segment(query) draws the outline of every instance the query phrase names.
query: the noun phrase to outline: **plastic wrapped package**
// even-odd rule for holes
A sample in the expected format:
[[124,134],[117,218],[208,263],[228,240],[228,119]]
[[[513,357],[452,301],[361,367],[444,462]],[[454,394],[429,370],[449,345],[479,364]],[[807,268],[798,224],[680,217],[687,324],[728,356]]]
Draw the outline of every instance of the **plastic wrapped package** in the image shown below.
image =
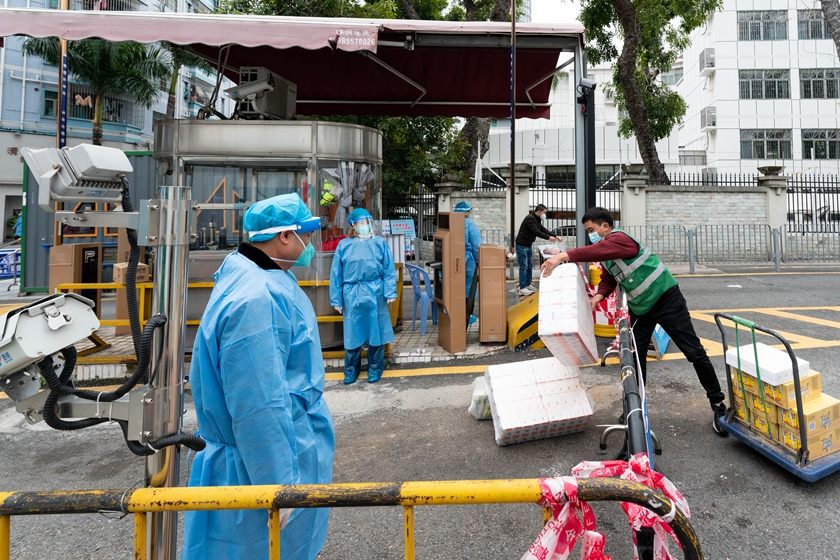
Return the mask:
[[472,388],[473,386],[472,399],[468,411],[472,416],[478,420],[484,420],[491,419],[492,417],[488,396],[485,377],[481,376],[473,380]]
[[593,400],[581,384],[579,369],[575,366],[567,366],[554,358],[489,366],[485,374],[487,393],[494,425],[496,443],[500,446],[583,431],[589,423],[594,409]]
[[568,366],[586,365],[597,361],[597,347],[594,331],[594,323],[587,289],[578,265],[568,264],[555,267],[550,276],[541,279],[539,294],[539,319],[538,334],[546,346],[559,361]]

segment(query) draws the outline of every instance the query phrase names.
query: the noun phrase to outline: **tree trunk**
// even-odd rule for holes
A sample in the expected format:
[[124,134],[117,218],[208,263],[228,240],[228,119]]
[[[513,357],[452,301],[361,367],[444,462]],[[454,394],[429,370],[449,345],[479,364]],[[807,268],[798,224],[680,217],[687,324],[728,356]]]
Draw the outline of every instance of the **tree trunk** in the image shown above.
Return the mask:
[[172,75],[168,95],[166,114],[166,119],[174,119],[175,115],[176,95],[179,78],[180,66],[173,66]]
[[833,38],[837,52],[840,53],[840,2],[837,0],[820,0],[820,3],[824,18],[828,26]]
[[[466,143],[464,165],[462,172],[467,176],[471,176],[474,172],[477,159],[481,158],[486,154],[489,149],[489,132],[491,120],[487,118],[469,117],[460,134],[460,139]],[[475,177],[476,182],[480,181],[482,177]],[[478,147],[480,141],[481,153],[478,153]]]
[[419,20],[420,17],[413,5],[412,0],[401,0],[401,5],[406,14],[407,19],[412,19]]
[[611,0],[623,28],[624,36],[624,43],[622,51],[617,61],[618,72],[624,95],[627,111],[630,119],[633,124],[640,153],[651,181],[666,184],[670,184],[668,176],[658,154],[650,127],[648,111],[636,78],[637,60],[639,44],[639,31],[637,27],[637,15],[633,3],[629,0]]
[[93,125],[92,136],[92,144],[98,146],[102,145],[103,132],[102,123],[102,95],[98,93],[95,96],[94,117],[92,120]]
[[[489,149],[489,133],[491,122],[490,118],[468,117],[459,137],[466,143],[464,165],[461,172],[468,177],[474,173],[476,160],[482,158]],[[510,0],[497,0],[491,12],[491,21],[502,22],[509,21],[510,9]],[[473,2],[465,2],[467,21],[474,21],[475,13]],[[481,154],[478,153],[479,141],[481,146]],[[476,182],[480,181],[481,177],[475,177]]]

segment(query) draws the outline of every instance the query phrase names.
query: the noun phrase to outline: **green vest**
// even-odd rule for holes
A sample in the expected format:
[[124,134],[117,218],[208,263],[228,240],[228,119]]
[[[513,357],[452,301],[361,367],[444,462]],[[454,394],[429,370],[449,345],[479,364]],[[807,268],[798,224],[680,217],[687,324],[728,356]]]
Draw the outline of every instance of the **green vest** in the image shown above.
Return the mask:
[[612,232],[621,232],[628,236],[639,245],[639,253],[631,259],[620,259],[603,263],[607,270],[611,274],[626,293],[629,309],[636,315],[641,315],[647,313],[666,290],[677,285],[677,281],[656,255],[647,247],[624,231],[616,228]]

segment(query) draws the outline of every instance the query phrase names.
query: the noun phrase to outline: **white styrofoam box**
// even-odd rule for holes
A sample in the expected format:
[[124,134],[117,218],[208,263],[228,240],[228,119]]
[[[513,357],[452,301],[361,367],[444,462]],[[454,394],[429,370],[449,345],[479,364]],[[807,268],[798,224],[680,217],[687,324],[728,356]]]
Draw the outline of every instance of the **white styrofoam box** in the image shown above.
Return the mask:
[[[773,348],[762,343],[756,343],[755,348],[750,344],[740,347],[740,370],[756,378],[756,350],[758,355],[758,363],[762,382],[772,385],[781,385],[793,380],[793,372],[791,359],[787,352]],[[732,348],[726,351],[726,363],[736,368],[738,367],[737,348]],[[800,378],[809,375],[809,362],[796,357]]]
[[485,374],[487,393],[494,425],[496,442],[499,446],[579,432],[585,429],[593,413],[593,408],[591,399],[580,383],[578,367],[565,365],[554,357],[532,361],[489,366]]
[[569,264],[555,267],[550,276],[541,278],[539,296],[539,321],[538,332],[539,336],[555,357],[567,366],[591,364],[597,361],[597,347],[594,331],[594,323],[589,302],[588,293],[578,266]]

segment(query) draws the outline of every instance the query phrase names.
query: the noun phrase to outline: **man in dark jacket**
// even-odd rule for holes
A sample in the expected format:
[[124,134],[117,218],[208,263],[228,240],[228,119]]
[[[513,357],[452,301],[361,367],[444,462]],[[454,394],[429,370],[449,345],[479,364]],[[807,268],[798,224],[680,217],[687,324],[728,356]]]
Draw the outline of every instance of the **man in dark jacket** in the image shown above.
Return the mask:
[[547,207],[539,203],[535,209],[526,216],[523,220],[515,240],[515,247],[519,268],[519,281],[517,293],[521,295],[530,295],[539,291],[532,283],[533,258],[532,247],[537,237],[553,241],[557,241],[549,230],[542,226],[541,219],[547,211]]

